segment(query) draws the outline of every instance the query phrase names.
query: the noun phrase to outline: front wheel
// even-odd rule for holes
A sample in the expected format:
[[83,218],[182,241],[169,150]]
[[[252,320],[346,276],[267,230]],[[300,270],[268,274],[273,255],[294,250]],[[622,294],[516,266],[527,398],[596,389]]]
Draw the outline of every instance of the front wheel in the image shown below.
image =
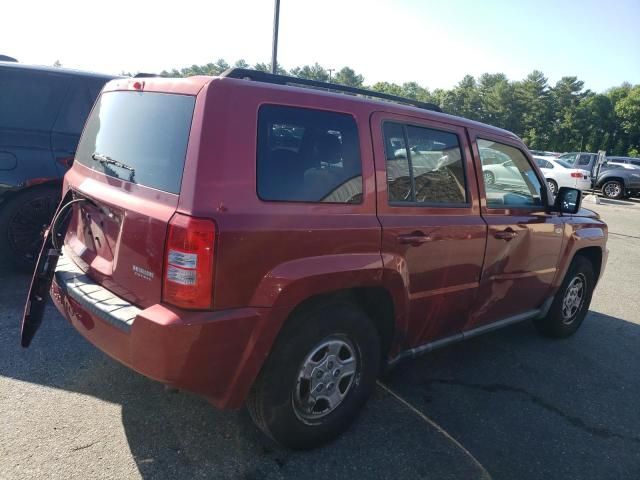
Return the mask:
[[341,303],[315,309],[291,318],[284,327],[247,400],[247,407],[254,422],[263,432],[282,445],[296,449],[305,449],[315,447],[333,439],[348,427],[374,388],[380,365],[380,341],[375,327],[360,309],[349,303]]
[[611,180],[604,183],[602,187],[602,192],[605,197],[613,199],[619,199],[623,198],[624,194],[624,188],[623,184],[619,181],[615,180]]
[[547,179],[547,184],[549,189],[551,193],[554,197],[556,196],[558,191],[558,187],[557,183],[553,180],[551,179]]
[[545,317],[534,321],[536,327],[540,333],[546,336],[560,338],[568,337],[577,331],[584,319],[588,311],[596,281],[593,265],[588,259],[582,256],[576,256],[569,268],[562,284],[555,298],[549,311]]

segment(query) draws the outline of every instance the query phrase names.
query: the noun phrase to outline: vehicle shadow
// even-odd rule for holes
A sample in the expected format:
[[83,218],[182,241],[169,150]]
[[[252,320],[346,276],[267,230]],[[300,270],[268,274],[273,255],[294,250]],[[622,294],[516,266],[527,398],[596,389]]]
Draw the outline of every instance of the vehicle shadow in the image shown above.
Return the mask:
[[[70,453],[86,448],[87,464],[93,461],[97,440],[104,436],[101,430],[123,431],[133,459],[143,479],[204,478],[315,478],[321,475],[331,478],[389,478],[399,476],[406,478],[482,478],[482,470],[468,455],[434,427],[417,419],[415,413],[379,388],[352,428],[331,445],[307,452],[297,452],[281,448],[257,431],[245,410],[237,411],[218,411],[202,398],[183,392],[170,394],[163,386],[132,371],[106,356],[83,339],[61,316],[50,303],[47,308],[43,325],[28,350],[19,347],[19,319],[28,282],[28,276],[0,273],[0,376],[40,387],[89,396],[120,406],[122,424],[105,424],[89,405],[96,402],[80,402],[66,394],[48,394],[63,402],[73,401],[73,419],[78,423],[77,434],[83,438],[79,445],[71,444],[64,451]],[[10,405],[20,409],[20,416],[29,417],[26,428],[39,429],[42,422],[47,422],[49,430],[56,428],[56,422],[46,413],[50,406],[22,399],[16,399],[17,404],[5,402],[1,393],[5,409]],[[47,445],[41,440],[42,444],[30,445],[27,463],[33,463]]]
[[[459,441],[494,478],[638,478],[640,462],[640,417],[637,413],[640,383],[639,325],[592,311],[582,329],[570,340],[554,341],[538,337],[530,323],[518,325],[403,363],[384,380],[387,386]],[[29,351],[18,347],[18,320],[28,277],[0,274],[0,377],[89,396],[121,406],[122,425],[131,456],[144,479],[205,478],[357,478],[482,478],[483,470],[468,454],[422,417],[380,388],[352,428],[334,443],[309,452],[295,452],[277,447],[255,430],[245,411],[221,413],[202,399],[186,393],[165,393],[164,387],[129,370],[90,346],[50,305],[42,328]],[[89,424],[95,420],[92,412],[76,402],[74,415]],[[103,427],[119,429],[119,425]]]

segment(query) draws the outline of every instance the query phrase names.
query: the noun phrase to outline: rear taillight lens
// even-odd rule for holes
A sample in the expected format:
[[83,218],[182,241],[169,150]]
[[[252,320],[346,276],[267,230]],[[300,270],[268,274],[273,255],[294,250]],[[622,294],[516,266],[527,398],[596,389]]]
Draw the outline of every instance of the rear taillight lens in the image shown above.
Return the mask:
[[571,172],[571,174],[570,174],[572,178],[583,178],[584,175],[579,172]]
[[169,221],[168,236],[165,251],[165,256],[162,301],[185,309],[207,309],[212,308],[213,300],[213,287],[215,251],[216,225],[212,220],[192,217],[177,213]]

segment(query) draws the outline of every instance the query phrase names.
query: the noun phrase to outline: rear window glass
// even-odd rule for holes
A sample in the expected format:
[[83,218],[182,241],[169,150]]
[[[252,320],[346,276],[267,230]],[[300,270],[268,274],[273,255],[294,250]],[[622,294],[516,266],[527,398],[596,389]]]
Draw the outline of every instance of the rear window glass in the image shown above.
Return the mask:
[[270,105],[261,106],[259,113],[257,168],[257,188],[259,197],[264,200],[279,201],[340,203],[360,203],[362,199],[362,174],[357,126],[353,117],[346,114],[301,108]]
[[159,93],[135,92],[107,92],[100,96],[86,124],[76,155],[76,160],[89,167],[113,177],[172,193],[179,193],[195,101],[195,97],[191,96]]
[[21,71],[10,71],[10,69],[0,69],[0,127],[15,129],[19,129],[43,131],[49,131],[53,124],[59,111],[72,77],[65,75],[48,74],[43,72]]

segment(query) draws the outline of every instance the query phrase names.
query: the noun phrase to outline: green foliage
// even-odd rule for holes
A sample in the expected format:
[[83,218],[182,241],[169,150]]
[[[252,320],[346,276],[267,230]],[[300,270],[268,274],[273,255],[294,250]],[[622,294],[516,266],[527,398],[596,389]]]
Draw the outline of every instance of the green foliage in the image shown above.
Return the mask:
[[348,67],[344,67],[338,71],[334,77],[333,77],[331,82],[359,88],[363,86],[364,78],[362,75],[358,74],[352,69]]
[[[502,73],[485,73],[477,79],[470,75],[465,76],[452,90],[436,89],[431,92],[416,82],[407,82],[402,85],[383,81],[366,87],[363,75],[346,66],[336,72],[331,79],[333,83],[366,88],[377,91],[440,105],[445,112],[490,124],[512,131],[520,136],[531,149],[566,151],[592,151],[605,150],[608,154],[636,156],[640,155],[640,85],[633,86],[626,83],[599,94],[584,89],[584,83],[574,76],[563,77],[552,87],[542,72],[535,70],[521,81],[511,81]],[[162,72],[161,76],[182,77],[194,75],[218,75],[230,67],[223,58],[215,62]],[[278,73],[297,77],[325,82],[329,82],[329,71],[318,63],[293,68],[289,72],[278,64]],[[257,63],[251,68],[267,72],[271,71],[270,63]],[[249,64],[241,58],[233,66],[249,69]]]

